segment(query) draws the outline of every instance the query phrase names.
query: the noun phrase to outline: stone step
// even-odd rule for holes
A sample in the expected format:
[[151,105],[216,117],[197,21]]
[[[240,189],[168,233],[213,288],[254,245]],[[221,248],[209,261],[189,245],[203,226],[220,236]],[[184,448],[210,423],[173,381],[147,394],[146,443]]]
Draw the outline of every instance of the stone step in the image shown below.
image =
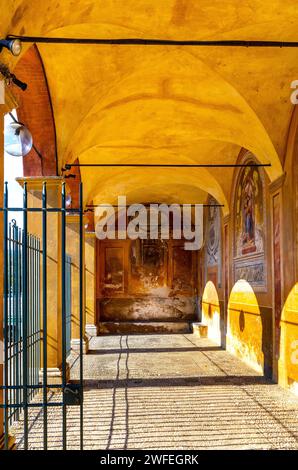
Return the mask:
[[146,321],[140,321],[136,322],[99,322],[99,334],[133,334],[168,333],[168,334],[175,333],[191,333],[191,323],[182,321],[174,322],[169,321],[165,322],[160,321],[156,322]]

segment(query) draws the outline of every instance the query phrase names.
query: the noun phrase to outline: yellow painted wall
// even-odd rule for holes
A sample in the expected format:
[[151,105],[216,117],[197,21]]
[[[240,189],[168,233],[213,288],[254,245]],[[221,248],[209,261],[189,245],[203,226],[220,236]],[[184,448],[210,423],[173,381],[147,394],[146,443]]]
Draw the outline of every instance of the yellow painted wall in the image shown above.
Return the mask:
[[85,237],[85,259],[86,293],[86,325],[96,325],[96,292],[95,294],[96,286],[96,273],[95,252],[95,248],[96,240],[95,233],[86,233]]
[[279,384],[286,388],[289,388],[298,395],[298,281],[291,291],[285,303],[282,313],[281,323],[280,350],[280,356],[278,365],[279,379]]
[[215,342],[220,345],[221,343],[220,320],[220,307],[218,295],[215,285],[210,281],[208,281],[205,287],[202,299],[202,323],[208,326],[208,337]]
[[234,354],[259,372],[264,372],[264,355],[262,349],[262,325],[261,314],[257,299],[252,288],[246,281],[240,280],[234,286],[230,295],[228,307],[227,350]]

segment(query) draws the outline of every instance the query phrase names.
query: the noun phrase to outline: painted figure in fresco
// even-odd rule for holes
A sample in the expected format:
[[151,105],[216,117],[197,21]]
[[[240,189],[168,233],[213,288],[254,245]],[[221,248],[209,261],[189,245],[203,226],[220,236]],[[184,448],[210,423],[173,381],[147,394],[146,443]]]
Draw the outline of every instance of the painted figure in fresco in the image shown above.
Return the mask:
[[257,170],[252,168],[246,168],[243,172],[238,187],[236,212],[237,248],[237,255],[239,256],[263,251],[263,217],[262,184]]
[[[254,287],[265,287],[266,283],[266,274],[264,252],[264,197],[262,176],[257,168],[251,167],[246,167],[240,172],[238,183],[236,190],[235,225],[235,262],[234,266],[235,280],[244,279]],[[247,163],[252,160],[246,160]]]
[[252,253],[256,251],[255,238],[255,198],[257,191],[256,182],[252,172],[248,170],[244,176],[243,182],[242,199],[242,219],[243,223],[242,230],[242,254]]
[[209,198],[210,207],[208,213],[208,230],[207,241],[208,239],[207,246],[207,265],[210,266],[217,265],[219,261],[220,241],[220,222],[219,218],[220,216],[218,207],[213,206],[218,202],[213,198]]
[[244,227],[243,240],[244,244],[249,244],[254,242],[254,186],[252,181],[249,175],[244,183],[243,199],[244,197],[243,206],[243,210],[244,214],[243,215]]

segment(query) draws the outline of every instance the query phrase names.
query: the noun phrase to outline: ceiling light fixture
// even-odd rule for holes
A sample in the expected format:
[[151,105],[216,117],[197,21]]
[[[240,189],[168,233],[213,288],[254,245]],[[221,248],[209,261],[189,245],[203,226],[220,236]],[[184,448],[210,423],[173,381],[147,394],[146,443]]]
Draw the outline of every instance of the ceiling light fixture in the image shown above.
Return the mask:
[[24,157],[31,151],[32,147],[40,159],[43,159],[41,152],[37,149],[33,142],[33,139],[31,134],[27,127],[21,122],[18,121],[13,114],[14,113],[9,113],[12,120],[9,124],[5,126],[4,133],[4,146],[6,153],[12,156],[19,157]]
[[27,155],[31,150],[33,145],[33,141],[32,136],[30,132],[22,123],[16,122],[12,122],[5,127],[4,134],[4,146],[5,152],[12,156],[17,157],[23,157]]
[[18,56],[21,54],[22,48],[22,44],[20,39],[16,38],[17,39],[4,39],[0,40],[0,54],[2,51],[3,47],[9,50],[14,56]]

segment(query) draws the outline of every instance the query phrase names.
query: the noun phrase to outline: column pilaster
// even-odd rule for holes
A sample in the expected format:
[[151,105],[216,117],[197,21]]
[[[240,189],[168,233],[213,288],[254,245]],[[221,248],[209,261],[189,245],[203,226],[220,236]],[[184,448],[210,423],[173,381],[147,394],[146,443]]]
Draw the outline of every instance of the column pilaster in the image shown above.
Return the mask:
[[[80,237],[80,219],[79,215],[67,215],[66,220],[66,239],[67,253],[71,258],[71,283],[72,287],[71,291],[71,347],[73,351],[79,352],[80,348],[80,269],[80,255],[79,251]],[[85,333],[86,317],[86,310],[85,306],[86,302],[86,297],[85,293],[86,289],[85,270],[85,230],[83,230],[83,323],[82,327],[84,332],[83,337],[83,352],[84,354],[88,352],[88,345],[89,341],[88,337]]]
[[[49,384],[58,384],[62,383],[62,295],[61,291],[62,279],[62,259],[61,252],[62,248],[61,241],[61,212],[47,212],[47,372]],[[61,202],[62,184],[65,180],[61,177],[54,176],[52,177],[30,177],[18,178],[17,180],[22,187],[27,183],[27,190],[28,208],[42,208],[42,195],[43,183],[46,182],[47,192],[47,208],[61,208]],[[42,212],[28,212],[28,232],[39,237],[42,245],[43,234],[42,227]],[[69,378],[69,367],[66,363],[66,371],[67,381]],[[40,372],[41,379],[43,375],[43,368]],[[42,304],[41,307],[41,325],[42,323]],[[41,357],[41,364],[44,358]],[[42,300],[42,291],[40,297]]]
[[86,290],[86,333],[89,337],[98,336],[98,328],[96,314],[96,236],[95,232],[88,232],[88,230],[85,234],[85,268]]

